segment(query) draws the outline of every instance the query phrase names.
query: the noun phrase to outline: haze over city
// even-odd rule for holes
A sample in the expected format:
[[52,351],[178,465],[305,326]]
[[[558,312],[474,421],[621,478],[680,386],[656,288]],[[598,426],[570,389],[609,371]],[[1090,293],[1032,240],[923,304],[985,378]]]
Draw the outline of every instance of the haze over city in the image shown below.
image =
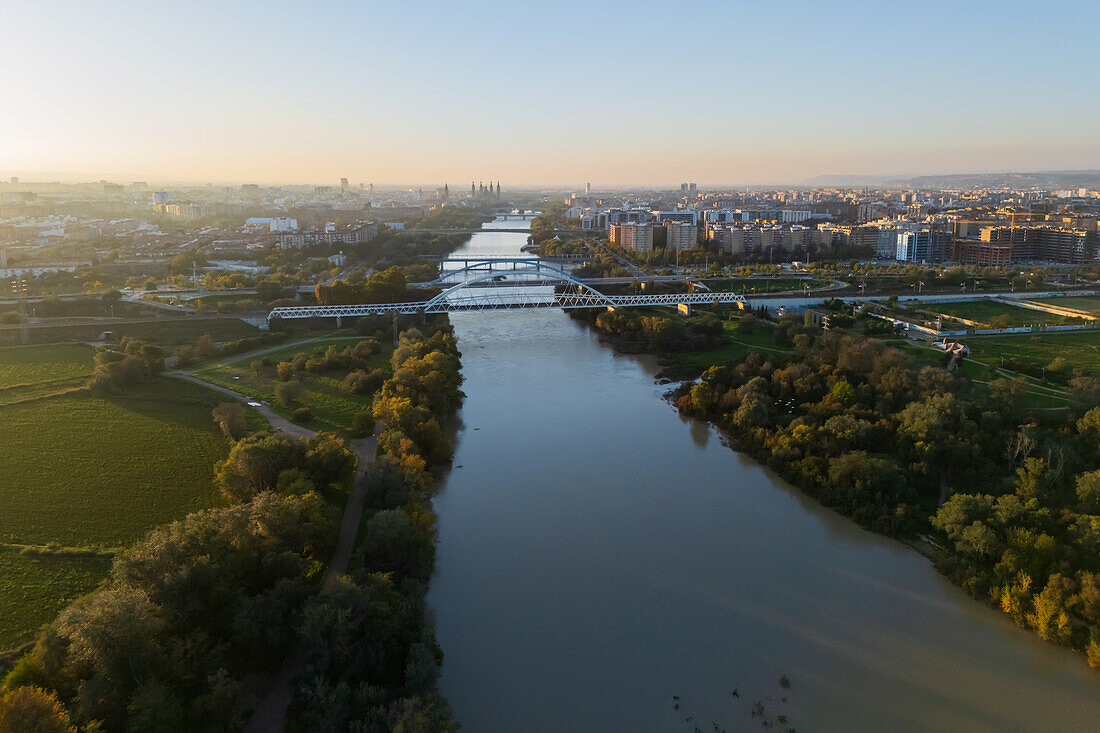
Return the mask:
[[289,1],[250,5],[198,1],[151,7],[146,3],[4,3],[5,26],[28,31],[9,34],[0,48],[0,97],[11,105],[0,119],[0,167],[6,174],[67,180],[109,178],[175,182],[319,183],[345,176],[382,184],[454,185],[490,175],[516,185],[650,186],[691,179],[707,185],[795,183],[823,174],[913,175],[938,173],[1100,168],[1100,100],[1084,81],[1096,65],[1097,3],[1077,0],[1042,4],[1020,2],[840,3],[795,2],[787,4],[706,2],[415,3],[335,2],[307,7]]

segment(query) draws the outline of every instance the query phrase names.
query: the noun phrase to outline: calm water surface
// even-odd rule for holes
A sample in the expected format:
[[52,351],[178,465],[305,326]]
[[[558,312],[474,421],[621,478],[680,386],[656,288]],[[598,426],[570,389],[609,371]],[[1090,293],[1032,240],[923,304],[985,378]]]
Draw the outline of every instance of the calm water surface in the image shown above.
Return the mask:
[[[945,581],[922,556],[823,509],[751,460],[731,451],[707,425],[681,419],[664,400],[647,361],[618,355],[559,311],[512,311],[453,315],[463,357],[466,399],[461,411],[454,466],[435,502],[440,528],[437,567],[428,598],[445,657],[441,687],[465,731],[668,731],[761,729],[749,710],[760,699],[769,715],[784,713],[798,730],[1100,731],[1100,675],[1088,669],[1082,657],[1037,640]],[[483,232],[464,248],[473,253],[517,253],[526,235]],[[790,678],[790,690],[778,687],[781,674]]]

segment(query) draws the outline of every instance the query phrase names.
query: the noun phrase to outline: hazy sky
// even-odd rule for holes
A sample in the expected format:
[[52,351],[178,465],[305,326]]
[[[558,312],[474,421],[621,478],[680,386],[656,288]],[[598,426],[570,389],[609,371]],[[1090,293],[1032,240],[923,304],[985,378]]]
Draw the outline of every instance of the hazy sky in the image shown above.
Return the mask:
[[343,175],[357,182],[467,185],[471,179],[500,179],[508,184],[793,183],[818,174],[888,174],[1100,168],[1100,4],[1094,0],[908,2],[533,2],[335,2],[82,2],[0,0],[4,31],[0,54],[0,172],[60,172],[117,180],[335,183]]

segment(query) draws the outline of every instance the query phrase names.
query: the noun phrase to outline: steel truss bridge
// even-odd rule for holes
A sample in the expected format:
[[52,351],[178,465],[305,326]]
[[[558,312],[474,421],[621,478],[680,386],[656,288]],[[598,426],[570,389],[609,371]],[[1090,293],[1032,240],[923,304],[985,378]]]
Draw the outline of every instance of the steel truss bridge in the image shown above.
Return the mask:
[[559,309],[710,305],[740,303],[746,303],[743,295],[724,292],[698,292],[655,294],[605,295],[590,285],[553,265],[528,258],[498,258],[493,262],[523,265],[503,273],[491,270],[469,278],[476,270],[472,267],[447,272],[468,276],[429,300],[413,302],[342,305],[278,307],[269,312],[268,319],[333,318],[392,315],[434,314],[455,312],[547,308]]

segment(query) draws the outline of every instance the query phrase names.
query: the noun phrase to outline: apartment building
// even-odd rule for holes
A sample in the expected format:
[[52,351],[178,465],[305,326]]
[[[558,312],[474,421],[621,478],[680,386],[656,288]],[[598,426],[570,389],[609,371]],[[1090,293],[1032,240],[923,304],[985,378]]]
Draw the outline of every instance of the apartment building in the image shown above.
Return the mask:
[[653,227],[646,223],[626,223],[612,225],[609,230],[611,243],[625,249],[640,252],[649,252],[653,250],[654,234]]
[[668,221],[664,224],[667,234],[666,245],[669,250],[676,251],[691,249],[697,247],[697,227],[693,224],[684,223],[679,221]]

